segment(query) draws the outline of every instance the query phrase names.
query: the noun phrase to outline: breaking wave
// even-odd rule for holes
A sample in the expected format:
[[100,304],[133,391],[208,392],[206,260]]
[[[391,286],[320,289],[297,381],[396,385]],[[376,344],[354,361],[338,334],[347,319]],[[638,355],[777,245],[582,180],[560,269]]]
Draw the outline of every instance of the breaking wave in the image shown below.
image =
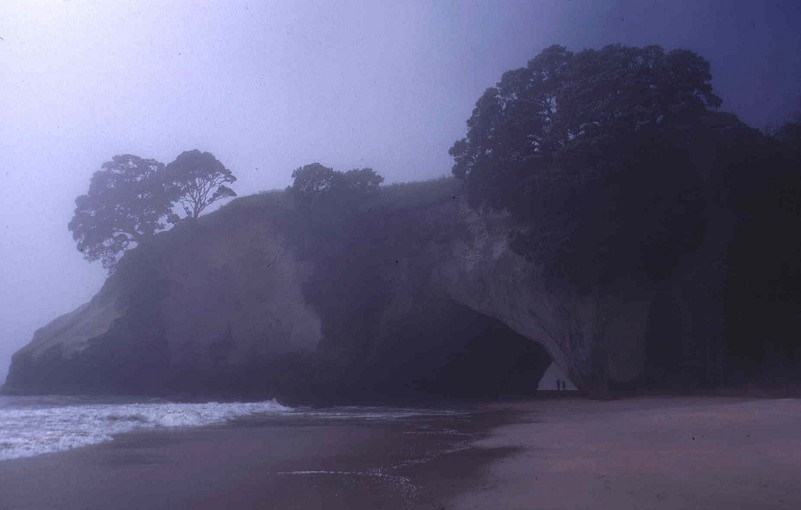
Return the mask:
[[172,402],[98,403],[90,404],[75,402],[55,397],[41,399],[23,399],[3,398],[0,402],[0,461],[61,451],[108,441],[115,435],[142,429],[181,427],[196,427],[223,423],[236,419],[291,413],[291,408],[279,404],[276,400],[248,403],[178,403]]

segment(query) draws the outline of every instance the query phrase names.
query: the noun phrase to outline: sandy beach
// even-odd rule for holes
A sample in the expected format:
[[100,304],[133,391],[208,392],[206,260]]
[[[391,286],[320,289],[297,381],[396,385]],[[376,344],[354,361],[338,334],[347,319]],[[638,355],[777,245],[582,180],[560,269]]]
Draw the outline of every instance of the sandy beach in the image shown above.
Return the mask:
[[801,401],[695,397],[633,399],[605,402],[576,399],[543,400],[471,406],[470,412],[453,416],[425,416],[391,421],[337,420],[265,420],[186,430],[140,432],[121,435],[112,442],[59,453],[0,462],[0,510],[145,509],[457,509],[801,509]]
[[519,452],[492,465],[483,485],[454,499],[451,504],[457,509],[638,509],[799,509],[801,503],[801,399],[752,400],[739,398],[697,398],[637,399],[603,402],[579,400],[549,401],[513,406],[526,414],[518,417],[521,422],[496,428],[489,438],[478,442],[477,446],[487,448],[515,448]]

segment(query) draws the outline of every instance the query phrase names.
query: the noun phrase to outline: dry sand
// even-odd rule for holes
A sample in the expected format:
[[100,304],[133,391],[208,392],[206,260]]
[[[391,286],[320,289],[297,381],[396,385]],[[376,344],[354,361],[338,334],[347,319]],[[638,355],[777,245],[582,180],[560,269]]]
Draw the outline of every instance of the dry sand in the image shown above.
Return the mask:
[[476,446],[485,448],[518,447],[520,452],[493,464],[483,485],[454,499],[448,508],[469,509],[601,509],[608,510],[685,509],[801,509],[801,399],[749,400],[741,398],[652,398],[602,402],[567,400],[521,404],[514,407],[525,413],[523,422],[501,426]]

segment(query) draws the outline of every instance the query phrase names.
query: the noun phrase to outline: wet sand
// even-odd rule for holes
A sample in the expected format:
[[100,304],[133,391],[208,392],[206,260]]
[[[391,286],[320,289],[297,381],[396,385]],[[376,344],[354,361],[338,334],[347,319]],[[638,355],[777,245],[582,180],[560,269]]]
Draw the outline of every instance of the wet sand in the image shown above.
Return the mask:
[[515,406],[524,413],[519,422],[497,428],[489,438],[479,441],[477,446],[489,448],[516,448],[520,452],[494,464],[482,485],[455,498],[449,507],[461,509],[612,509],[616,510],[709,509],[801,509],[801,399],[752,400],[738,398],[660,398],[597,402],[579,400],[551,401]]
[[801,509],[801,400],[759,400],[697,397],[635,399],[605,402],[576,399],[546,400],[475,406],[470,414],[402,419],[393,421],[280,419],[187,430],[141,432],[123,435],[106,444],[31,458],[0,462],[0,510],[155,509],[529,509]]
[[506,447],[472,450],[468,446],[492,427],[509,419],[507,411],[477,411],[468,415],[405,418],[391,421],[296,419],[273,419],[198,429],[153,431],[124,434],[107,443],[65,452],[0,462],[0,510],[166,509],[228,510],[249,509],[369,509],[442,508],[446,501],[480,482],[490,462],[510,452]]

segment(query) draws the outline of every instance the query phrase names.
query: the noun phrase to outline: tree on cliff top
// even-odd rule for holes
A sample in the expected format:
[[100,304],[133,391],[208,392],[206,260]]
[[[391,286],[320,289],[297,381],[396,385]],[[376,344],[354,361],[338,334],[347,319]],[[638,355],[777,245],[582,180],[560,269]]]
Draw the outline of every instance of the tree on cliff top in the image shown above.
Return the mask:
[[298,241],[304,252],[309,253],[314,252],[319,256],[334,256],[338,250],[345,249],[348,237],[355,236],[357,220],[369,198],[379,192],[383,177],[370,168],[356,169],[345,172],[335,171],[316,162],[296,169],[292,172],[293,184],[287,190],[294,202],[295,209],[299,214],[295,217],[299,224],[294,230],[303,239]]
[[689,50],[676,50],[666,54],[658,45],[639,48],[611,45],[599,50],[587,50],[574,54],[559,46],[549,47],[528,62],[526,67],[506,72],[496,86],[488,89],[479,99],[467,124],[467,137],[456,142],[449,151],[455,161],[453,172],[456,177],[467,178],[472,201],[494,208],[506,208],[508,188],[518,187],[519,181],[505,182],[498,173],[510,165],[516,168],[525,163],[532,173],[543,167],[563,162],[566,156],[589,154],[595,147],[628,137],[635,133],[674,126],[691,120],[710,108],[717,108],[722,101],[712,93],[710,68],[707,61]]
[[77,243],[78,248],[89,261],[101,260],[102,266],[112,272],[121,252],[140,243],[166,226],[162,219],[171,211],[172,201],[158,183],[164,165],[152,159],[144,159],[131,155],[119,155],[102,165],[102,169],[92,176],[88,193],[77,198],[75,213],[68,227]]
[[77,198],[75,213],[68,226],[85,258],[90,261],[101,260],[103,267],[113,272],[122,252],[140,244],[178,218],[172,211],[175,203],[180,201],[188,218],[195,218],[209,205],[220,199],[237,195],[223,183],[235,182],[236,178],[210,153],[195,150],[182,153],[167,167],[158,161],[130,155],[116,155],[93,175],[88,193]]
[[173,201],[181,204],[183,208],[187,218],[196,219],[204,209],[213,203],[221,199],[235,197],[236,193],[226,185],[235,182],[237,177],[210,153],[196,150],[182,152],[172,163],[167,165],[164,177],[168,191],[172,195]]
[[317,163],[312,163],[296,169],[292,172],[293,184],[289,189],[299,207],[307,209],[317,207],[324,203],[344,205],[346,204],[357,205],[365,199],[378,191],[384,178],[371,168],[355,169],[344,172],[336,171]]
[[454,159],[453,174],[465,181],[469,202],[474,207],[509,211],[521,224],[513,243],[517,250],[541,263],[550,274],[565,277],[585,288],[610,281],[631,271],[655,280],[669,272],[679,253],[697,246],[703,234],[702,204],[699,194],[700,181],[687,148],[688,132],[708,110],[717,108],[722,101],[712,92],[709,62],[691,51],[677,50],[666,53],[658,45],[639,48],[611,45],[599,50],[586,50],[575,54],[559,46],[551,46],[529,61],[526,67],[505,72],[496,86],[490,88],[479,98],[468,122],[467,137],[456,142],[449,151]]

